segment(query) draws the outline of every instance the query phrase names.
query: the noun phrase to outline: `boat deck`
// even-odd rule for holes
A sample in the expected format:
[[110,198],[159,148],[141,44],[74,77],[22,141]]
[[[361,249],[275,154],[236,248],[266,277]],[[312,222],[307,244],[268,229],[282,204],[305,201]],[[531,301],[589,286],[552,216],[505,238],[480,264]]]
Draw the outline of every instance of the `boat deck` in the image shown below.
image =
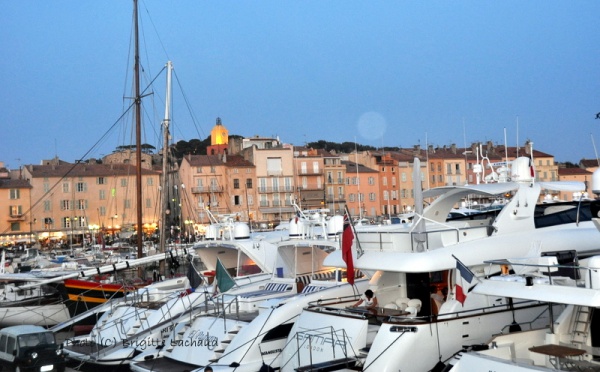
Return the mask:
[[192,364],[182,362],[166,357],[165,357],[142,361],[135,364],[150,371],[157,372],[185,371],[191,371],[199,368],[200,366]]

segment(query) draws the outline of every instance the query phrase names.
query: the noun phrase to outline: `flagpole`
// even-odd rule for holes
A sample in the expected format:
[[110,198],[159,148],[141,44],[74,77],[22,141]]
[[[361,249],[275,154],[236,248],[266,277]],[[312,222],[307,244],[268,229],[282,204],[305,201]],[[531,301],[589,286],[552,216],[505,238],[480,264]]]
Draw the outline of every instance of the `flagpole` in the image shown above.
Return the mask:
[[357,252],[357,259],[361,257],[364,253],[364,251],[361,246],[360,243],[358,236],[356,232],[354,224],[352,222],[352,218],[350,213],[349,212],[347,205],[345,207],[345,212],[348,216],[348,217],[353,234],[356,240]]

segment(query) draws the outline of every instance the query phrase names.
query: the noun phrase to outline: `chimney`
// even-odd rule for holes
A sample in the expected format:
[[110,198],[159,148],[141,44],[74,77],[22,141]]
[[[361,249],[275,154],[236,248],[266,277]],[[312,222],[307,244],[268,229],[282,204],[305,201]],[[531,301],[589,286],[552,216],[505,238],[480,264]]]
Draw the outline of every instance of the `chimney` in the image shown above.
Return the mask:
[[428,147],[428,151],[429,153],[433,153],[435,152],[433,146],[434,145],[429,145]]
[[451,144],[451,150],[453,154],[456,154],[457,152],[456,144]]

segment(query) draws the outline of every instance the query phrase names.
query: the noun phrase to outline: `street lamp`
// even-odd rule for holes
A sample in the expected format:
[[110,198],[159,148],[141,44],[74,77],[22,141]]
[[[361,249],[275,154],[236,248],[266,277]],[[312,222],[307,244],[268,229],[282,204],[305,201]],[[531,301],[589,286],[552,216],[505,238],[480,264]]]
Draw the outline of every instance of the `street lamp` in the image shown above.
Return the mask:
[[118,220],[118,216],[116,213],[115,215],[110,217],[111,219],[112,238],[113,242],[115,238],[115,232],[116,226],[114,222],[117,218]]
[[[185,220],[186,229],[186,233],[188,240],[189,243],[190,241],[192,236],[195,236],[194,225],[194,221],[192,220]],[[188,226],[192,226],[191,227],[192,232],[191,235],[188,229]]]

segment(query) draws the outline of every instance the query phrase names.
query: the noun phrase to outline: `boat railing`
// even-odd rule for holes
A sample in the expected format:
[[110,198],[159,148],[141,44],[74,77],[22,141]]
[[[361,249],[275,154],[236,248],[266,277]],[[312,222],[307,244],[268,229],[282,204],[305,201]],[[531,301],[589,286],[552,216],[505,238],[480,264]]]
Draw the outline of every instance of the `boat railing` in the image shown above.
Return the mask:
[[[296,359],[299,366],[309,366],[296,368],[295,371],[332,370],[337,366],[342,367],[352,360],[349,355],[354,358],[358,355],[357,351],[351,349],[349,354],[348,345],[352,349],[352,344],[345,329],[336,329],[329,325],[328,327],[306,330],[298,332],[287,342],[283,349],[287,348],[289,344],[295,343],[294,347],[295,353],[286,361],[282,363],[281,369],[284,369],[286,365]],[[320,349],[327,347],[331,348],[331,352],[332,360],[324,363],[316,362],[313,357],[313,347],[319,348],[319,355],[324,351]],[[308,361],[302,361],[300,350],[309,350],[308,355]]]
[[239,320],[239,301],[238,296],[226,296],[226,294],[222,294],[212,299],[214,300],[215,306],[215,317],[213,320],[213,324],[218,321],[219,317],[223,319],[224,330],[226,333],[227,327],[227,314],[235,313],[235,318]]
[[[559,264],[556,257],[552,256],[544,256],[528,258],[507,260],[493,260],[485,261],[484,264],[497,265],[502,269],[502,275],[494,275],[486,276],[486,279],[497,281],[518,281],[523,282],[528,286],[539,284],[580,287],[592,288],[598,285],[598,274],[600,271],[600,267],[588,267],[580,265],[575,262],[564,264]],[[509,273],[511,266],[514,274]],[[494,272],[493,269],[488,272]]]
[[423,250],[428,250],[484,237],[489,235],[489,226],[466,226],[460,227],[443,224],[437,224],[444,228],[436,229],[432,229],[428,227],[427,231],[419,232],[410,230],[400,231],[395,230],[369,231],[359,231],[358,236],[361,246],[364,250],[393,251],[397,251],[414,252],[419,250],[419,244],[422,243]]

